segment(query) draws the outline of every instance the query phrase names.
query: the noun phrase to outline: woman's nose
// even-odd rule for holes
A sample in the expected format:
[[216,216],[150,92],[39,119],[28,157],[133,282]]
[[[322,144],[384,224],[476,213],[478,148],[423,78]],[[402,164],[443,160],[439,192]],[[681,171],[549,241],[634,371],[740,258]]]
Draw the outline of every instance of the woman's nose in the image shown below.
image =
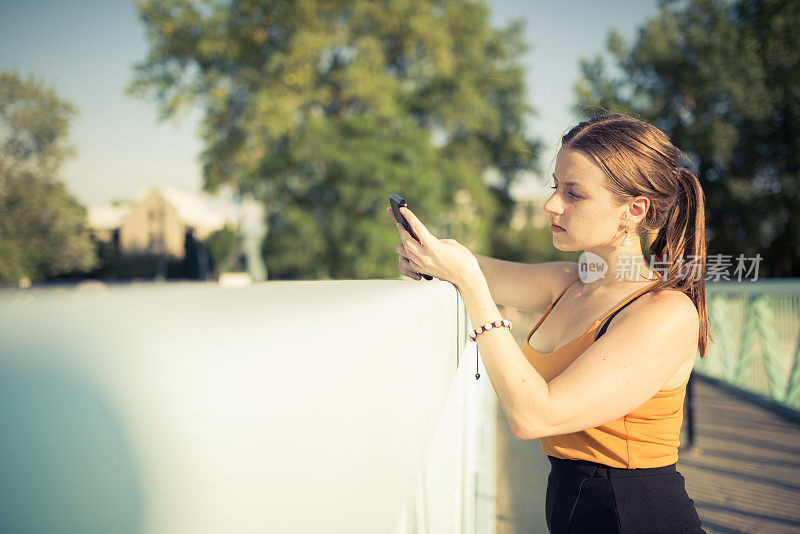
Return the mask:
[[563,210],[561,205],[556,196],[557,195],[552,195],[545,203],[543,207],[544,211],[549,213],[560,214]]

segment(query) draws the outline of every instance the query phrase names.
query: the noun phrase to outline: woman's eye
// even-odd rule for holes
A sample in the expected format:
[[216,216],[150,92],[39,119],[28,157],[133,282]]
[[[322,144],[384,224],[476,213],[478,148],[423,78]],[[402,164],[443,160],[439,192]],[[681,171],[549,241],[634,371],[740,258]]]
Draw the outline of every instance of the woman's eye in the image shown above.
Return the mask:
[[[572,197],[577,199],[582,198],[578,195],[577,195],[570,191],[569,193]],[[550,188],[555,190],[556,188],[557,190],[557,186],[551,186]]]

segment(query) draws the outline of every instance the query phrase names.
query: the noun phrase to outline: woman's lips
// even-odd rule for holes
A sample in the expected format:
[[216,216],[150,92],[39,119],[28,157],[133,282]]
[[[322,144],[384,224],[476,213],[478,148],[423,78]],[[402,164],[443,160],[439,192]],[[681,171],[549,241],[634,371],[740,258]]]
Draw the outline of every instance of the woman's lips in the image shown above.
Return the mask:
[[563,232],[566,231],[562,228],[556,225],[551,223],[551,230],[554,232]]

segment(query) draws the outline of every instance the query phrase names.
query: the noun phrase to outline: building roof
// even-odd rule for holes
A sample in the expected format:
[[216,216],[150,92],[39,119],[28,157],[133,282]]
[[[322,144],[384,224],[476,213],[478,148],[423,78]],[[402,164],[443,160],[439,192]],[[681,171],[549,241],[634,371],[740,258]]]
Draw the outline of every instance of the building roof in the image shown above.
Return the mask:
[[[163,196],[178,212],[182,220],[200,230],[213,231],[222,227],[228,219],[225,215],[213,209],[207,205],[205,200],[199,195],[190,191],[170,186],[160,186],[154,189],[154,190]],[[140,200],[152,191],[145,191],[140,192]]]
[[536,201],[542,204],[551,196],[553,191],[545,185],[540,185],[535,178],[529,178],[523,183],[518,182],[512,185],[509,192],[511,197],[518,201]]
[[104,206],[88,208],[88,227],[98,230],[112,230],[120,227],[124,219],[132,209],[131,205],[127,204],[113,205],[109,204]]
[[225,214],[209,205],[211,199],[206,195],[199,194],[180,188],[169,186],[158,186],[158,187],[139,190],[138,199],[135,203],[118,204],[114,205],[110,204],[102,206],[88,208],[88,224],[90,228],[101,230],[112,230],[120,227],[134,206],[142,201],[151,194],[158,194],[175,208],[183,222],[194,227],[198,231],[209,233],[222,227],[227,222],[235,222],[232,214]]

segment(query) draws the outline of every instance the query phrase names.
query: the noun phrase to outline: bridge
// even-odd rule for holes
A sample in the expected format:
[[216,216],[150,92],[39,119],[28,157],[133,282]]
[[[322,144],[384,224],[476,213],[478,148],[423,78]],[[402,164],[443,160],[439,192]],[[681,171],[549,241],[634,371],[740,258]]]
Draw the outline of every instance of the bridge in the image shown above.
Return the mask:
[[[466,341],[469,323],[459,296],[450,283],[419,284],[404,280],[270,282],[229,289],[212,284],[136,284],[123,287],[55,288],[0,291],[0,506],[0,531],[121,532],[131,533],[304,531],[463,534],[545,532],[544,496],[549,465],[537,441],[520,441],[512,437],[488,379],[475,382],[475,343]],[[798,283],[709,286],[709,319],[714,342],[693,372],[678,465],[707,532],[800,532],[800,311]],[[520,344],[537,318],[502,308]]]

